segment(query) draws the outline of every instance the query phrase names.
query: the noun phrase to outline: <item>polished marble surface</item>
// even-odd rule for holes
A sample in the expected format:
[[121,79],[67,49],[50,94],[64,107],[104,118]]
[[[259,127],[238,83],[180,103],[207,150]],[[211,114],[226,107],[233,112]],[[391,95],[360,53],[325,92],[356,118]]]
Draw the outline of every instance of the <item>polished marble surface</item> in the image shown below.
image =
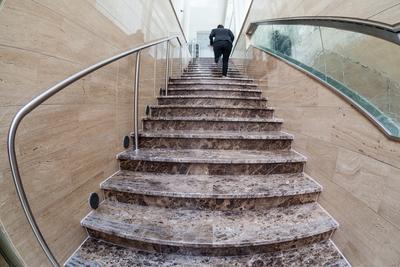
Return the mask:
[[167,117],[171,118],[176,117],[215,117],[222,118],[220,117],[231,118],[257,118],[272,119],[274,110],[272,108],[264,107],[260,108],[248,107],[219,106],[195,106],[173,105],[163,105],[161,106],[150,106],[150,117]]
[[227,132],[203,131],[176,131],[172,132],[166,131],[162,131],[152,132],[148,131],[146,132],[142,132],[139,134],[143,137],[149,137],[172,138],[208,138],[223,139],[227,138],[238,139],[244,139],[267,140],[271,139],[284,140],[293,140],[294,136],[290,134],[283,132],[276,132],[272,131],[266,132],[234,132],[225,131]]
[[104,182],[101,186],[105,193],[106,198],[126,203],[172,208],[182,208],[224,210],[245,210],[287,206],[316,201],[322,187],[303,174],[288,174],[261,176],[238,175],[224,176],[196,175],[176,175],[143,173],[128,171],[120,171]]
[[[170,104],[163,106],[150,106],[150,117],[143,120],[144,129],[140,133],[140,151],[127,150],[117,155],[122,170],[101,184],[105,199],[97,210],[93,211],[81,221],[90,236],[105,241],[147,252],[130,251],[133,258],[138,260],[139,253],[148,253],[145,260],[148,265],[154,254],[154,265],[171,264],[195,266],[206,261],[212,266],[242,266],[245,261],[255,267],[266,262],[279,264],[283,262],[296,264],[305,261],[309,263],[334,262],[340,267],[347,264],[328,240],[338,226],[337,222],[322,208],[316,203],[322,187],[303,173],[306,157],[290,150],[293,136],[279,131],[283,120],[273,118],[273,109],[265,107],[265,98],[250,95],[259,91],[244,79],[195,79],[172,80],[172,90],[176,95],[158,98],[160,104]],[[94,248],[79,252],[70,260],[77,263],[96,258],[107,259],[104,253],[99,257],[91,253],[102,246],[97,243]],[[117,257],[115,265],[132,258]],[[106,253],[114,253],[115,246],[108,246]]]
[[[228,150],[255,150],[264,151],[287,150],[291,150],[292,138],[290,135],[279,132],[272,132],[260,133],[254,132],[252,133],[231,132],[193,131],[145,131],[140,133],[139,143],[141,148],[170,149],[205,149]],[[134,137],[134,133],[132,133],[132,137]]]
[[216,117],[218,118],[204,117],[179,117],[165,118],[161,117],[157,118],[147,118],[142,120],[143,124],[143,129],[146,131],[168,131],[191,130],[203,131],[207,130],[220,131],[236,131],[251,132],[280,131],[283,121],[278,119],[248,118],[234,118]]
[[217,254],[224,253],[217,248],[225,248],[228,256],[230,248],[232,254],[239,253],[238,249],[243,248],[242,253],[251,253],[253,247],[257,250],[262,248],[274,250],[274,245],[282,243],[288,246],[290,242],[310,242],[322,238],[329,238],[330,234],[338,227],[337,222],[331,217],[316,203],[311,203],[287,207],[255,210],[219,211],[184,209],[170,209],[137,205],[105,200],[97,210],[93,211],[82,220],[82,225],[94,232],[111,235],[121,239],[164,246],[183,247],[196,253],[196,248],[215,249]]
[[160,162],[196,163],[233,164],[255,164],[259,163],[263,164],[270,163],[279,163],[302,162],[306,162],[306,157],[294,151],[257,151],[245,150],[241,151],[211,150],[184,150],[162,149],[143,149],[136,151],[130,149],[118,154],[117,157],[120,160],[144,160]]
[[261,267],[274,266],[278,267],[289,266],[295,267],[299,266],[318,267],[323,266],[342,267],[349,266],[346,261],[336,249],[331,241],[326,241],[317,243],[283,252],[279,252],[241,256],[212,257],[206,256],[189,256],[174,254],[153,253],[122,247],[101,241],[90,237],[65,265],[67,267],[89,266],[94,267],[104,267],[108,266],[123,267],[155,266],[166,267],[178,266],[193,267],[226,267],[230,266],[235,267]]
[[187,95],[176,95],[172,96],[163,96],[157,98],[159,105],[187,105],[192,106],[215,105],[226,105],[230,106],[251,107],[265,107],[267,102],[266,98],[258,97],[239,97],[227,96],[205,95],[197,95],[193,96]]

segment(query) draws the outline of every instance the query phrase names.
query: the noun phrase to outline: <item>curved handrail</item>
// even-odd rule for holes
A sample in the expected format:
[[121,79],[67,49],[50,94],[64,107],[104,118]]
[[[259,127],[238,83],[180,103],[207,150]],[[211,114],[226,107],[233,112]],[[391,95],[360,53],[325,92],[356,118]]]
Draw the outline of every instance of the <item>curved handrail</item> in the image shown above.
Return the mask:
[[387,129],[383,123],[378,120],[373,116],[371,114],[366,108],[361,105],[344,93],[338,90],[331,84],[314,73],[309,71],[298,65],[292,62],[283,56],[277,54],[267,50],[267,49],[254,45],[250,45],[248,49],[252,47],[270,55],[282,61],[307,75],[321,83],[330,89],[336,94],[356,108],[359,111],[369,120],[382,132],[390,139],[394,141],[400,141],[399,137],[395,136]]
[[250,24],[246,32],[249,35],[253,34],[259,25],[281,24],[286,25],[307,25],[334,28],[356,32],[365,34],[380,38],[400,45],[400,24],[393,25],[371,20],[345,17],[325,16],[303,16],[301,17],[292,17],[272,19],[256,21],[251,23]]
[[[54,95],[61,91],[69,85],[82,78],[107,65],[137,52],[139,53],[136,60],[137,67],[140,61],[140,51],[147,48],[166,42],[169,44],[170,40],[177,39],[181,47],[183,47],[178,35],[162,38],[142,45],[111,57],[88,67],[74,74],[53,86],[34,98],[17,112],[12,121],[8,132],[7,145],[8,157],[14,184],[15,185],[18,197],[24,212],[35,236],[41,247],[52,265],[56,267],[60,266],[58,262],[48,246],[36,222],[29,204],[21,179],[18,166],[15,149],[15,139],[19,124],[20,124],[24,117]],[[135,102],[137,103],[138,88],[139,68],[136,68],[135,85]],[[138,135],[137,118],[135,120],[135,136],[139,136]],[[169,74],[166,71],[166,76]],[[135,112],[135,117],[138,115]],[[135,108],[137,111],[137,104]]]

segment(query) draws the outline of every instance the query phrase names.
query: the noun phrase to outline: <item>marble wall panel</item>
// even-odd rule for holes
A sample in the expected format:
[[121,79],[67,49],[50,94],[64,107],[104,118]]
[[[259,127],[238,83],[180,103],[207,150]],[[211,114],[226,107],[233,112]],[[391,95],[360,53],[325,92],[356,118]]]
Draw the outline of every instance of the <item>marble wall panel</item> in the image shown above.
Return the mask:
[[251,53],[255,60],[249,60],[249,70],[259,67],[258,73],[248,72],[251,77],[261,77],[267,81],[267,86],[262,87],[264,95],[276,109],[276,116],[284,119],[283,130],[295,136],[293,147],[307,157],[306,172],[325,187],[319,201],[340,223],[340,227],[334,236],[334,241],[354,266],[397,266],[400,262],[399,250],[396,244],[400,238],[400,216],[398,211],[400,206],[400,143],[390,140],[368,119],[330,89],[310,77],[287,64],[269,55],[261,56],[259,50],[254,49]]
[[[127,2],[129,7],[121,6],[121,1],[89,0],[54,1],[50,0],[8,0],[2,2],[0,9],[0,141],[0,218],[9,237],[28,266],[50,266],[34,238],[20,207],[12,181],[7,159],[5,139],[12,116],[33,97],[66,77],[92,64],[145,42],[181,32],[172,9],[168,0],[135,0]],[[114,155],[123,149],[121,144],[123,136],[129,135],[133,128],[133,90],[136,56],[132,55],[108,66],[72,84],[62,92],[47,101],[22,122],[17,138],[17,153],[24,185],[38,223],[51,249],[62,264],[87,236],[78,223],[88,211],[87,197],[90,192],[99,192],[99,183],[119,169]],[[141,79],[141,99],[140,116],[144,115],[145,106],[154,102],[158,87],[163,57],[154,53],[157,49],[143,51]],[[121,23],[126,21],[117,20],[112,15],[126,19],[134,31],[128,31]]]

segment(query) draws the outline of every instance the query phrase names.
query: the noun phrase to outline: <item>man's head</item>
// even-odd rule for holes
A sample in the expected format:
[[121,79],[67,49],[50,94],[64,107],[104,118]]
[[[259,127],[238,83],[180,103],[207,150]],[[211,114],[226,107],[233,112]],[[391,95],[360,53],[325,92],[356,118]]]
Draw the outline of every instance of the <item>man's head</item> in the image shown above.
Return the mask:
[[220,24],[220,25],[217,26],[217,28],[224,28],[224,26]]

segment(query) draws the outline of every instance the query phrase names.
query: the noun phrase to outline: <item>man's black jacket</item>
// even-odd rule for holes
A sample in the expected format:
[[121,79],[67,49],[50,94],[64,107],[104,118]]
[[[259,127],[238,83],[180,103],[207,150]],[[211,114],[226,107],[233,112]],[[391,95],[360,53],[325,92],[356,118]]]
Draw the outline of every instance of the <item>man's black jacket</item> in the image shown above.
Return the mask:
[[234,36],[231,30],[223,28],[217,28],[212,30],[210,36],[209,35],[210,41],[210,45],[214,45],[212,44],[219,41],[228,41],[232,43],[234,40]]

